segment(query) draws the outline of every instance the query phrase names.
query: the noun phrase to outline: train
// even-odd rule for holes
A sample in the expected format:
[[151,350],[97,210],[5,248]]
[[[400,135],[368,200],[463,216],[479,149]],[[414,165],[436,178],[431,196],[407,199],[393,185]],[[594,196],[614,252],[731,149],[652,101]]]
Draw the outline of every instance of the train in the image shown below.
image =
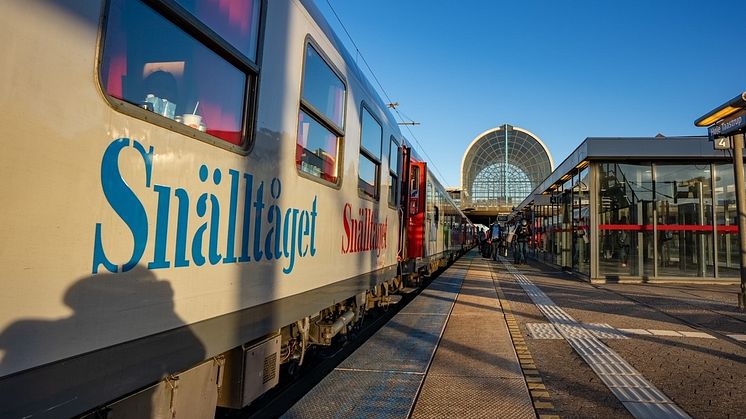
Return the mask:
[[367,310],[396,303],[396,293],[413,286],[472,247],[476,237],[475,227],[453,201],[398,126],[397,121],[311,0],[37,0],[0,3],[0,34],[4,44],[0,73],[3,151],[0,155],[2,293],[0,297],[0,417],[212,417],[217,406],[244,408],[278,383],[281,369],[298,370],[310,349],[328,346],[362,320]]

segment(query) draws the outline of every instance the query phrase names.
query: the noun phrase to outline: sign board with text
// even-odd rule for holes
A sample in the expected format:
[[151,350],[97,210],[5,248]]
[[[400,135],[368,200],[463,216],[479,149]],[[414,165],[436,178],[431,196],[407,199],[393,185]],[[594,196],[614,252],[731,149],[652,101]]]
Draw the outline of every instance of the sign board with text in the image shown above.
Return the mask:
[[741,111],[735,115],[726,119],[719,123],[711,126],[708,129],[708,133],[710,140],[713,140],[723,136],[743,130],[746,126],[746,111]]

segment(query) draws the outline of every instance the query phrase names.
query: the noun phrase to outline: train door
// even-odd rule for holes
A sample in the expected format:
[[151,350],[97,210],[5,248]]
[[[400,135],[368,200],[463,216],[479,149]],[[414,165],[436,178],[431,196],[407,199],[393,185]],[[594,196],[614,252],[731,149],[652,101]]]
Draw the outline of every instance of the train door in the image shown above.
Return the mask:
[[408,217],[407,230],[407,254],[409,258],[416,258],[424,256],[425,223],[425,214],[426,208],[425,204],[426,190],[425,181],[426,167],[426,163],[417,161],[411,159],[408,190],[407,205],[407,213]]
[[402,175],[400,179],[399,211],[401,215],[400,232],[400,238],[401,242],[399,248],[399,259],[403,261],[409,259],[407,245],[408,241],[407,236],[409,221],[409,212],[410,180],[411,166],[410,164],[411,148],[404,145],[402,145]]
[[[398,141],[391,135],[389,153],[390,177],[391,184],[389,194],[389,205],[396,209],[397,217],[399,221],[397,231],[397,260],[404,260],[404,251],[403,246],[405,242],[406,208],[402,201],[403,191],[407,182],[402,180],[407,177],[407,174],[402,163],[407,157],[407,147],[399,145]],[[401,176],[404,169],[405,173]]]

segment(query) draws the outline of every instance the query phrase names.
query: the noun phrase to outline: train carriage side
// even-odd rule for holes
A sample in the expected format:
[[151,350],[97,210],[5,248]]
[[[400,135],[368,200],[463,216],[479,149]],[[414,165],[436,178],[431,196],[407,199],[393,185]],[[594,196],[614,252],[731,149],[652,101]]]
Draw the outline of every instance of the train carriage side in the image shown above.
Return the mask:
[[465,250],[466,229],[470,222],[455,204],[432,172],[428,169],[427,164],[413,149],[408,149],[407,162],[408,166],[407,175],[409,179],[407,185],[406,208],[402,207],[406,214],[406,241],[405,272],[415,279],[422,274],[430,274],[454,259]]
[[[158,415],[161,409],[171,409],[170,416],[212,408],[201,399],[241,408],[275,383],[280,363],[301,363],[308,346],[330,344],[334,334],[344,333],[368,307],[388,304],[387,294],[396,287],[400,221],[397,202],[403,140],[395,121],[310,0],[242,1],[239,8],[212,7],[208,1],[110,0],[104,2],[50,1],[0,3],[0,33],[6,46],[0,69],[3,151],[0,158],[4,204],[0,209],[2,223],[0,327],[0,416],[60,417],[80,414],[98,407]],[[118,403],[111,402],[134,392],[134,397]]]
[[442,267],[454,260],[460,248],[457,237],[453,237],[458,228],[455,222],[456,216],[461,214],[442,185],[435,176],[433,172],[428,170],[427,175],[428,201],[427,207],[429,212],[428,222],[426,224],[426,231],[429,241],[428,253],[431,259],[437,260],[437,266]]

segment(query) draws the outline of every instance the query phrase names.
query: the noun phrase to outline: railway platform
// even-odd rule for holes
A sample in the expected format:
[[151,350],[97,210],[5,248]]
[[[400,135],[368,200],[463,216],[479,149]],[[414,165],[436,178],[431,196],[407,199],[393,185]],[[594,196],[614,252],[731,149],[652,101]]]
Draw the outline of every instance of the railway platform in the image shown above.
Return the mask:
[[381,329],[284,414],[288,418],[346,417],[423,418],[479,417],[511,418],[634,417],[638,418],[739,417],[746,415],[746,315],[736,307],[736,285],[688,284],[591,284],[537,264],[513,266],[508,260],[490,261],[472,251],[457,261]]

